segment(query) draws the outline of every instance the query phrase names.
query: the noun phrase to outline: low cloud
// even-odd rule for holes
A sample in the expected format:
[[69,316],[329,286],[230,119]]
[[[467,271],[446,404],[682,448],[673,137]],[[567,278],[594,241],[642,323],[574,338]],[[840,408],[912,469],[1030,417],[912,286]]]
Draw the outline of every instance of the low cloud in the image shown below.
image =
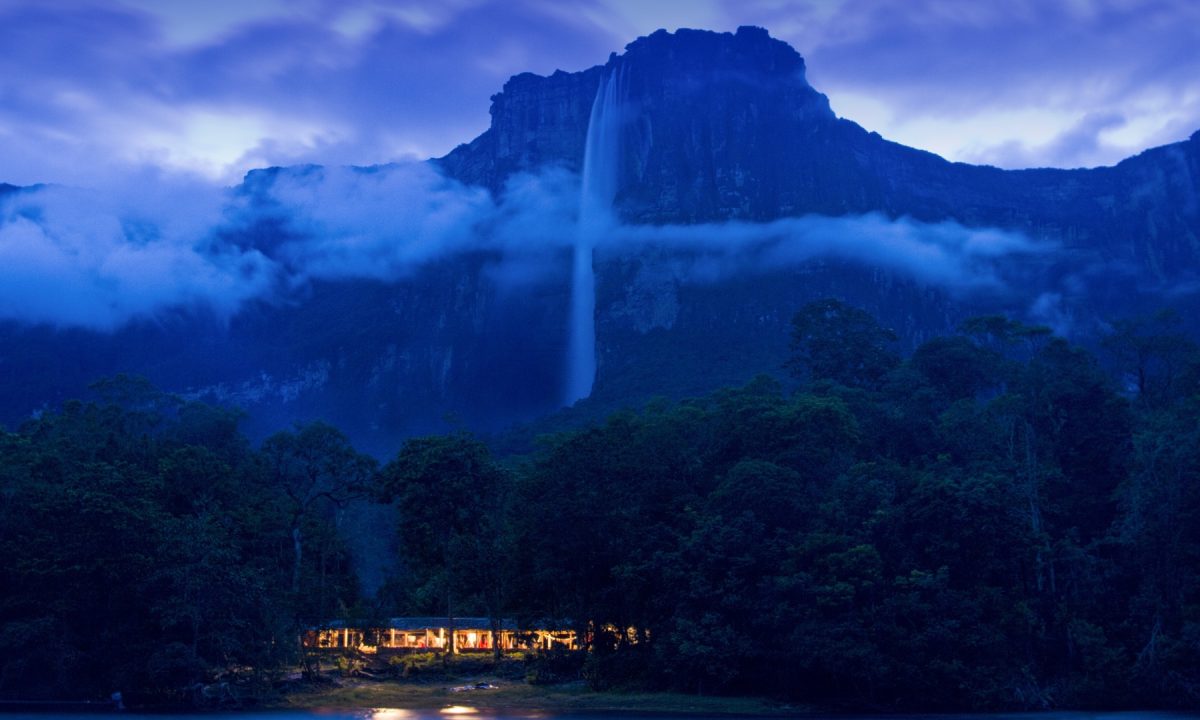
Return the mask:
[[[272,182],[263,195],[274,206],[269,212],[279,214],[284,232],[290,238],[275,250],[276,259],[285,264],[294,283],[314,279],[333,280],[356,278],[390,279],[404,274],[411,268],[437,256],[457,252],[473,243],[482,222],[494,213],[494,205],[486,189],[469,188],[440,175],[430,165],[422,163],[396,166],[383,169],[315,168],[303,172],[282,174]],[[252,221],[257,218],[258,202],[242,211]]]
[[341,280],[359,278],[394,280],[431,261],[469,251],[492,250],[509,261],[528,260],[530,256],[545,256],[547,249],[570,246],[575,232],[579,188],[577,175],[556,168],[537,174],[518,174],[509,180],[497,200],[484,188],[465,185],[442,174],[434,164],[411,162],[372,168],[309,168],[281,171],[251,192],[226,213],[234,221],[229,231],[235,237],[263,219],[274,221],[284,239],[269,252],[283,266],[290,284],[295,285],[314,280]]
[[499,282],[519,285],[536,281],[554,270],[555,248],[567,248],[574,238],[579,190],[577,176],[558,169],[512,177],[498,201],[486,189],[466,186],[441,174],[434,164],[411,162],[373,168],[292,168],[255,174],[245,186],[232,190],[161,176],[129,178],[104,190],[46,186],[0,195],[0,320],[108,331],[133,320],[153,320],[177,310],[202,311],[225,321],[251,299],[274,298],[311,282],[368,279],[391,281],[402,279],[429,262],[471,251],[494,251],[489,273]]
[[[405,163],[371,168],[291,168],[253,173],[244,185],[232,190],[143,178],[101,191],[46,187],[0,196],[0,319],[109,330],[133,320],[152,320],[180,310],[205,312],[226,320],[250,300],[284,297],[313,281],[403,280],[431,262],[471,252],[487,252],[487,274],[497,285],[511,289],[550,279],[560,282],[569,275],[568,252],[578,234],[579,177],[555,168],[513,177],[498,196],[446,177],[432,163]],[[1013,232],[868,214],[863,216],[786,218],[774,222],[653,226],[617,225],[607,228],[596,249],[601,256],[655,252],[681,282],[713,282],[734,274],[765,272],[828,256],[886,268],[956,293],[1004,290],[1010,283],[1011,259],[1049,251],[1052,246]]]
[[1022,234],[990,228],[970,228],[953,221],[926,223],[907,218],[892,220],[876,212],[863,215],[839,217],[817,216],[787,218],[768,223],[727,223],[723,224],[621,227],[613,234],[612,250],[624,252],[647,246],[685,252],[681,259],[674,259],[676,275],[684,281],[713,282],[738,272],[757,272],[795,265],[816,258],[836,258],[882,267],[907,274],[920,281],[958,292],[1007,289],[1005,274],[1008,259],[1044,253],[1054,248],[1049,242],[1035,243]]
[[46,187],[10,194],[0,199],[0,319],[111,330],[135,318],[153,318],[166,308],[202,308],[226,319],[245,301],[269,291],[274,263],[256,250],[232,250],[205,242],[220,220],[221,197],[215,190],[201,186],[158,185],[151,183],[132,193],[116,187],[105,191]]

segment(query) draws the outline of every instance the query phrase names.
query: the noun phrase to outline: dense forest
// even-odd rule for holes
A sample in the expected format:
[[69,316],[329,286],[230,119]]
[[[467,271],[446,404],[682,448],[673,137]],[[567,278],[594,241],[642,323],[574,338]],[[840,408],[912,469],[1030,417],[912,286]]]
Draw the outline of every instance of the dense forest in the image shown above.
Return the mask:
[[[126,377],[101,382],[89,401],[71,402],[0,436],[0,697],[95,697],[115,690],[165,697],[223,674],[262,684],[299,661],[298,631],[316,620],[420,613],[566,619],[592,634],[578,673],[597,689],[663,688],[695,693],[761,694],[831,707],[913,708],[1180,707],[1200,703],[1200,352],[1168,314],[1118,322],[1093,351],[1003,317],[978,318],[900,358],[892,333],[861,311],[829,299],[803,307],[793,320],[793,358],[786,381],[767,376],[704,397],[618,413],[590,426],[542,435],[531,451],[505,455],[466,433],[411,439],[383,465],[355,450],[339,430],[317,422],[275,434],[256,447],[239,431],[239,412],[183,400]],[[346,507],[383,502],[395,516],[396,572],[374,598],[361,595],[346,537]]]

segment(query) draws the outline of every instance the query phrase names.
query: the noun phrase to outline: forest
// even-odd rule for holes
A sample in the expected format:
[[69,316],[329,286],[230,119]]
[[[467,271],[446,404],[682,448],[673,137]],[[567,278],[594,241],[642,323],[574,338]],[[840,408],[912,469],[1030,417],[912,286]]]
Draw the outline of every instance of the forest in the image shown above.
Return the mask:
[[[41,414],[0,435],[0,695],[13,698],[173,697],[220,676],[264,687],[301,662],[300,630],[326,620],[423,614],[566,619],[591,639],[577,659],[578,675],[596,689],[763,695],[835,709],[986,709],[1195,707],[1200,700],[1200,351],[1170,313],[1119,321],[1090,349],[1001,316],[975,318],[901,357],[895,335],[862,310],[827,299],[800,308],[792,323],[793,354],[789,367],[698,399],[662,400],[524,442],[459,433],[410,439],[385,463],[358,452],[340,430],[323,423],[300,425],[254,443],[239,429],[241,413],[161,392],[142,379],[118,376],[96,384],[90,397]],[[367,504],[390,512],[395,571],[372,597],[362,593],[346,536],[346,509]]]

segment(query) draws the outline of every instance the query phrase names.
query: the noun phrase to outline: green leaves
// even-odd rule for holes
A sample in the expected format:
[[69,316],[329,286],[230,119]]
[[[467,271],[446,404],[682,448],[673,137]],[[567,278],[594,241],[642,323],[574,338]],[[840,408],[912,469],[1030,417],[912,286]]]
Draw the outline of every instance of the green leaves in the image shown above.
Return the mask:
[[904,361],[891,351],[892,336],[861,312],[832,301],[810,305],[796,317],[797,360],[808,380],[793,393],[768,376],[697,399],[616,413],[601,424],[542,438],[539,452],[501,462],[469,434],[413,438],[380,470],[336,429],[318,422],[274,435],[255,452],[237,429],[238,414],[155,394],[139,382],[120,381],[103,390],[106,403],[73,402],[0,440],[0,664],[0,693],[100,693],[116,685],[163,693],[237,664],[269,669],[290,658],[297,626],[308,617],[330,617],[359,601],[342,527],[345,504],[368,495],[392,506],[399,555],[390,611],[570,621],[592,644],[584,675],[595,687],[669,687],[690,692],[764,693],[808,702],[892,708],[984,709],[1127,703],[1188,704],[1200,686],[1200,411],[1200,402],[1176,340],[1160,342],[1146,326],[1117,324],[1113,352],[1126,377],[1144,360],[1145,384],[1116,383],[1090,353],[1038,329],[996,317],[969,321],[962,335],[928,341]]
[[509,575],[512,568],[510,514],[512,484],[510,474],[492,459],[486,446],[465,433],[452,435],[415,438],[406,442],[395,459],[382,468],[376,488],[377,496],[397,506],[401,559],[407,572],[403,580],[422,611],[454,616],[480,610],[497,623],[510,602]]
[[862,310],[833,299],[825,299],[806,304],[792,319],[792,345],[794,354],[791,364],[796,371],[812,380],[829,380],[850,387],[876,388],[887,373],[899,364],[899,357],[889,349],[897,340],[896,333],[880,326],[874,317]]
[[[259,456],[237,429],[238,414],[165,395],[142,382],[120,377],[98,389],[102,403],[70,402],[58,413],[46,413],[14,434],[0,433],[0,551],[7,560],[0,566],[0,696],[102,699],[119,687],[130,697],[180,698],[184,687],[236,667],[270,671],[294,650],[296,605],[288,590],[289,556],[278,551],[290,545],[288,516],[283,512],[304,488],[326,498],[365,486],[374,462],[354,453],[342,436],[327,426],[304,429],[271,445],[271,456]],[[318,537],[334,535],[328,518],[314,513],[304,521],[308,534]],[[282,467],[293,473],[284,480],[271,472]],[[298,476],[313,467],[315,475]]]

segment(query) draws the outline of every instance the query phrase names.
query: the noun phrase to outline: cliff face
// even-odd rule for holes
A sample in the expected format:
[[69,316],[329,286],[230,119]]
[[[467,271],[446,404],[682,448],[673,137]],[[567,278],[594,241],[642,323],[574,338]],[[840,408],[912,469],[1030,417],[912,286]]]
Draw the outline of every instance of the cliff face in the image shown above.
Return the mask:
[[972,228],[998,228],[1018,232],[1054,252],[1038,257],[1020,292],[988,296],[952,294],[903,274],[862,263],[825,259],[708,282],[689,281],[674,270],[681,258],[653,248],[597,253],[599,378],[596,397],[615,403],[623,394],[646,395],[670,387],[681,394],[744,378],[747,368],[777,371],[787,354],[787,321],[797,306],[816,297],[835,295],[867,308],[898,330],[908,345],[949,329],[971,313],[1002,311],[1025,316],[1038,301],[1056,305],[1044,317],[1085,335],[1107,319],[1170,303],[1193,302],[1179,294],[1200,279],[1200,132],[1185,142],[1153,149],[1109,168],[1005,170],[949,162],[933,154],[892,143],[831,112],[827,99],[806,82],[804,60],[790,47],[757,28],[743,28],[733,35],[684,30],[641,38],[604,64],[581,73],[515,77],[493,101],[491,130],[438,161],[455,178],[502,193],[506,177],[550,164],[580,170],[591,101],[604,74],[622,77],[625,108],[617,214],[627,223],[652,225],[768,221],[806,215],[843,216],[871,213],[932,223],[953,221]]
[[584,72],[571,74],[559,71],[547,78],[528,73],[511,77],[500,93],[492,97],[491,126],[482,135],[438,161],[449,175],[469,184],[485,186],[494,192],[501,192],[505,180],[518,172],[535,172],[551,164],[575,172],[580,170],[591,107],[603,73],[603,67],[594,67]]
[[[580,173],[592,106],[603,77],[620,75],[623,91],[617,214],[624,223],[644,226],[766,222],[790,217],[861,215],[1017,231],[1046,249],[1025,271],[1025,285],[1007,292],[963,293],[866,260],[826,255],[789,263],[756,262],[708,275],[688,272],[691,251],[658,246],[602,248],[596,253],[598,377],[591,406],[597,410],[637,402],[651,396],[697,393],[762,372],[779,372],[787,353],[789,318],[804,301],[835,295],[873,311],[911,346],[979,312],[1027,313],[1040,298],[1051,297],[1064,324],[1084,333],[1102,320],[1169,303],[1192,308],[1200,258],[1200,137],[1143,153],[1108,169],[1007,171],[954,163],[886,140],[832,114],[827,99],[807,83],[803,58],[758,28],[741,28],[735,35],[683,30],[640,38],[602,65],[577,73],[515,76],[492,101],[490,129],[436,162],[447,175],[502,197],[510,177],[554,167]],[[543,260],[556,271],[516,289],[498,284],[489,271],[496,259],[483,250],[442,258],[399,280],[318,282],[305,296],[245,308],[227,327],[203,317],[187,316],[126,327],[113,335],[0,325],[0,411],[10,424],[39,407],[78,394],[92,378],[117,372],[141,372],[170,390],[242,404],[263,433],[301,419],[324,418],[347,429],[362,446],[386,455],[407,435],[462,426],[492,430],[554,410],[562,393],[571,258],[560,248]],[[277,241],[269,226],[249,241],[268,253]],[[285,172],[254,173],[246,182],[248,192]]]
[[641,223],[690,223],[735,220],[761,221],[808,214],[840,215],[876,212],[934,222],[951,218],[967,225],[1010,228],[1138,264],[1151,281],[1194,275],[1200,230],[1200,131],[1184,142],[1149,150],[1114,167],[1076,170],[1038,169],[1012,171],[949,162],[935,155],[887,141],[832,113],[826,98],[806,83],[804,61],[793,49],[757,28],[741,28],[734,34],[681,30],[674,34],[661,31],[631,43],[623,55],[612,55],[607,64],[581,73],[514,77],[493,100],[491,128],[470,145],[463,145],[439,161],[452,177],[500,191],[507,176],[553,163],[579,171],[591,103],[603,73],[623,73],[627,112],[618,207],[624,220]]

